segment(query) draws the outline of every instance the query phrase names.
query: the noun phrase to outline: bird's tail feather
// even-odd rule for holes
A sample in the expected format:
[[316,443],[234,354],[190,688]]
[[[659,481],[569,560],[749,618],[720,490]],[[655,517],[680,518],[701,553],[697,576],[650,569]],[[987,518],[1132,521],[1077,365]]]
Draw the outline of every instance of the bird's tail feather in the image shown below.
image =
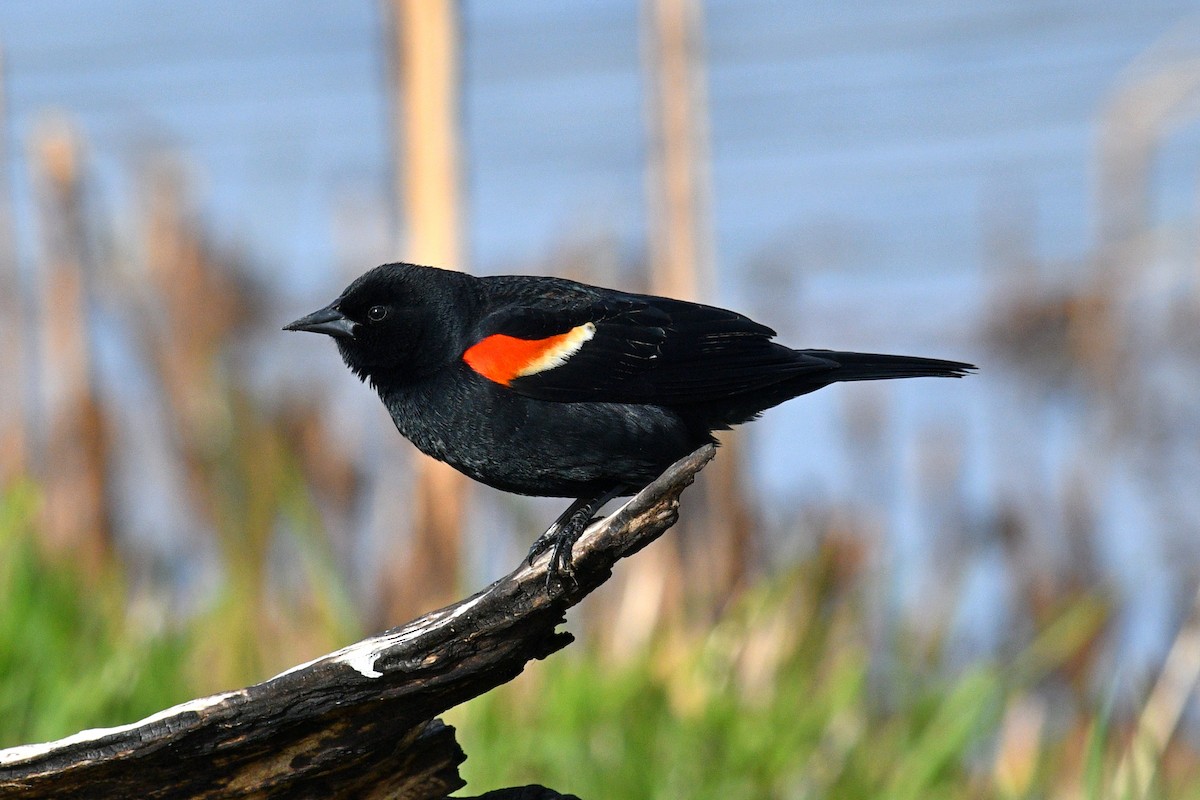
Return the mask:
[[836,381],[851,381],[919,377],[962,377],[977,369],[974,365],[962,362],[909,356],[817,350],[806,350],[805,353],[835,362],[840,366],[831,376]]

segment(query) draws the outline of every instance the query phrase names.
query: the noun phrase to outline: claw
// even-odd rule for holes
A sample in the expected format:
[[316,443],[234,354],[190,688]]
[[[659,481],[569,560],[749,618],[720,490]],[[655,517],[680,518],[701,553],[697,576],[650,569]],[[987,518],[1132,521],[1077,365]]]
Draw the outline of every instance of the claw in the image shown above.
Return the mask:
[[568,537],[563,536],[555,543],[552,556],[547,570],[546,583],[547,591],[551,590],[553,583],[557,580],[566,586],[568,582],[572,586],[578,586],[576,574],[572,561],[571,554],[574,542],[568,542]]
[[554,545],[557,539],[559,530],[559,525],[555,523],[537,538],[531,546],[526,557],[525,561],[528,566],[532,567],[535,560]]

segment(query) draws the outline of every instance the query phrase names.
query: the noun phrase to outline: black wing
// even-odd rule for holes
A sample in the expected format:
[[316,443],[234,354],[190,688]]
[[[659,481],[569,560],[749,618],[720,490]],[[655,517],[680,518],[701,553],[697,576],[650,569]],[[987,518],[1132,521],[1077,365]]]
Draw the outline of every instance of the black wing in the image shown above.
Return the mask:
[[670,404],[703,403],[759,390],[803,374],[829,371],[837,367],[836,361],[801,353],[771,341],[776,332],[740,314],[711,306],[660,297],[614,292],[556,279],[532,278],[520,281],[508,276],[499,290],[490,292],[494,307],[477,328],[476,342],[498,335],[527,340],[549,340],[588,324],[590,337],[558,362],[505,381],[510,389],[531,397],[562,402],[590,401]]

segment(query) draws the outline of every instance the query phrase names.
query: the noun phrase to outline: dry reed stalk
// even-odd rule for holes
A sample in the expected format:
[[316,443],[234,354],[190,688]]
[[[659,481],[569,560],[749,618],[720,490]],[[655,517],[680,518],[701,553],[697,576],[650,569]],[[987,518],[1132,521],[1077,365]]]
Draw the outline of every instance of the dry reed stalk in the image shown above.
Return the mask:
[[[0,375],[10,376],[0,387],[0,486],[10,485],[11,481],[28,470],[28,422],[23,405],[26,397],[25,387],[31,385],[26,356],[25,325],[27,314],[22,304],[23,295],[16,252],[11,200],[8,191],[0,191]],[[0,131],[8,131],[8,115],[4,51],[0,48]],[[11,186],[6,136],[0,136],[0,186]]]
[[47,120],[36,132],[30,147],[42,241],[40,318],[42,395],[40,407],[46,433],[42,481],[43,488],[42,529],[51,548],[69,554],[83,565],[84,574],[96,574],[111,564],[112,532],[108,477],[108,424],[97,397],[93,371],[86,289],[91,256],[83,194],[84,151],[78,134],[63,120]]

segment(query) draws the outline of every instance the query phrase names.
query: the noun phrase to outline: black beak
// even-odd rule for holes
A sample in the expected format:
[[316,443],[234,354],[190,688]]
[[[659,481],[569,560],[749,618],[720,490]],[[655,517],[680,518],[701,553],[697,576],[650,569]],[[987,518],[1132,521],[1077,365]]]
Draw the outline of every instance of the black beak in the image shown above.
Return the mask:
[[290,331],[306,331],[325,334],[338,338],[354,338],[355,332],[359,326],[334,307],[330,306],[312,313],[284,326],[283,330]]

